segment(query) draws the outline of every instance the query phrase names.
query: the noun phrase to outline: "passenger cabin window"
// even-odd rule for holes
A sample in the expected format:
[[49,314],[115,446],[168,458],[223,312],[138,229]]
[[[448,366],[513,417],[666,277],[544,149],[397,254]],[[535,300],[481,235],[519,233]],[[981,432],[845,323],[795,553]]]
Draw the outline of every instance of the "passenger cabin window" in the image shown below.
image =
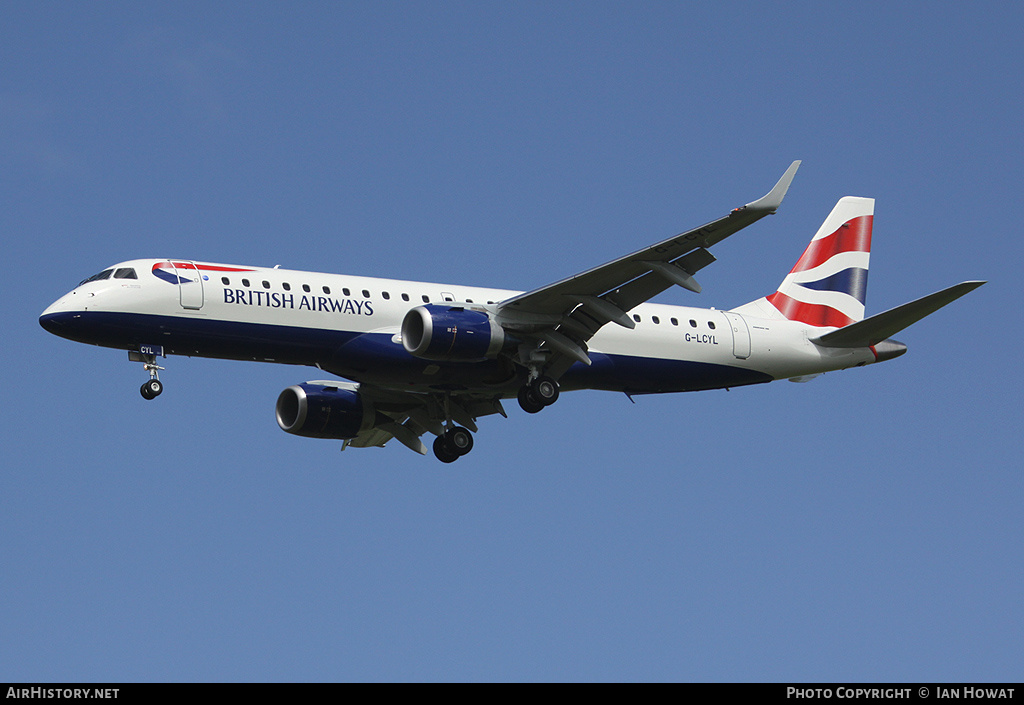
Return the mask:
[[324,294],[330,294],[331,292],[329,287],[327,286],[323,286],[322,289]]
[[243,277],[242,282],[243,286],[248,287],[250,286],[250,283],[248,279],[244,279]]
[[270,283],[267,281],[263,281],[262,284],[265,289],[269,289],[270,287]]
[[302,287],[303,291],[309,293],[310,291],[310,286],[307,284],[303,284]]
[[370,294],[368,290],[362,290],[362,294],[364,298],[370,298]]
[[634,314],[633,317],[634,321],[638,323],[642,322],[641,321],[641,317],[638,315]]
[[342,289],[342,291],[344,296],[349,296],[350,294],[350,289],[346,287]]
[[228,277],[222,277],[221,280],[223,285],[227,286],[231,284]]
[[402,293],[401,296],[402,300],[408,302],[410,299],[408,294],[404,293]]
[[709,321],[708,324],[709,328],[712,330],[716,329],[715,328],[715,326],[714,322]]
[[697,324],[695,320],[691,319],[689,322],[689,323],[692,328],[696,328],[697,326]]
[[655,324],[660,324],[660,318],[657,316],[653,316],[652,318],[652,322]]
[[429,297],[426,295],[422,295],[422,301],[425,303],[429,303]]
[[382,291],[382,295],[383,299],[388,300],[390,299],[390,295],[389,292],[385,292],[387,291],[383,292]]
[[673,317],[673,318],[670,319],[672,325],[674,326],[678,326],[678,319],[677,319]]
[[285,282],[286,283],[282,283],[282,286],[285,291],[290,291],[291,288],[289,283]]
[[136,271],[132,268],[119,268],[114,272],[113,277],[116,279],[137,279]]

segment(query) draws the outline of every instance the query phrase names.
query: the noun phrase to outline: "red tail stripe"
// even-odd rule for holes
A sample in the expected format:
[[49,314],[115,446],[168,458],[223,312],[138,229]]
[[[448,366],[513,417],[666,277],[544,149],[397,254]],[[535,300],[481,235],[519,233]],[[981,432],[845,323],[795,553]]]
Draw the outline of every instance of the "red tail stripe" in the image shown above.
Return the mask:
[[836,309],[822,304],[813,304],[801,302],[777,291],[766,298],[773,305],[788,319],[801,322],[818,327],[830,326],[835,327],[843,327],[856,321]]
[[801,257],[791,271],[791,273],[810,269],[821,264],[837,253],[853,251],[870,252],[873,215],[867,215],[855,218],[845,223],[830,235],[811,242]]

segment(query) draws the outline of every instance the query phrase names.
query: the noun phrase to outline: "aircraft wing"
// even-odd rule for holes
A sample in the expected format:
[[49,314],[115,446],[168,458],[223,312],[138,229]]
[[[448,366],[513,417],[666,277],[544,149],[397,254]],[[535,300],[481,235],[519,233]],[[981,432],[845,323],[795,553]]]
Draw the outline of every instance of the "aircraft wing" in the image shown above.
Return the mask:
[[586,342],[609,321],[631,329],[636,325],[627,312],[675,284],[699,293],[700,288],[692,275],[715,260],[707,248],[772,213],[779,207],[801,162],[794,161],[769,193],[757,200],[735,209],[723,217],[597,267],[501,302],[496,315],[503,326],[540,342],[553,353],[545,371],[556,379],[576,360],[589,364]]
[[[343,388],[356,391],[374,407],[375,415],[372,425],[359,432],[356,437],[345,441],[342,448],[383,447],[393,438],[410,449],[421,454],[427,454],[427,447],[419,438],[427,433],[439,436],[445,432],[444,423],[449,416],[455,422],[474,432],[478,430],[475,419],[492,414],[506,415],[498,397],[468,393],[453,393],[442,403],[436,395],[395,390],[352,382],[329,381],[309,383]],[[447,415],[442,405],[447,404]]]

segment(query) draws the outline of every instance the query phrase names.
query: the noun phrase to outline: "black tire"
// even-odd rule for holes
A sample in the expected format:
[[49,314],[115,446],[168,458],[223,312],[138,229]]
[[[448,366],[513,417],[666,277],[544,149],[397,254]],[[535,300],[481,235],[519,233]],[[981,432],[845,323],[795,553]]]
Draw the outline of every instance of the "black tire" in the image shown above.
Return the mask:
[[458,459],[460,455],[449,448],[445,440],[445,436],[438,436],[433,443],[433,451],[437,459],[444,463],[451,463]]
[[147,400],[151,400],[155,397],[151,394],[149,390],[149,386],[148,382],[143,384],[140,388],[140,393],[143,398]]
[[474,443],[474,439],[471,432],[467,429],[462,427],[454,427],[444,434],[445,443],[448,449],[460,456],[468,454],[472,450]]
[[531,393],[534,398],[545,406],[548,406],[556,402],[559,396],[559,387],[556,381],[549,377],[545,376],[539,376],[531,385]]
[[163,390],[162,384],[159,380],[151,379],[142,385],[141,392],[143,397],[147,399],[152,399],[160,395]]
[[518,400],[521,407],[525,412],[533,414],[540,412],[546,406],[534,397],[531,388],[527,386],[523,386],[518,393]]

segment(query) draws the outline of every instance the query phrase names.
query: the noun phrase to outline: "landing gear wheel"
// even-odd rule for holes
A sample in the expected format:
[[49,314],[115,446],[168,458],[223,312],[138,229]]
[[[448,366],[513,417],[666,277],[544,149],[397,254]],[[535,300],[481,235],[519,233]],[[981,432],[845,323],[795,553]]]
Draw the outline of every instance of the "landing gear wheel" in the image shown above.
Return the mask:
[[433,443],[433,451],[437,459],[444,463],[451,463],[458,459],[460,455],[457,451],[450,449],[447,443],[445,436],[438,436]]
[[465,455],[471,451],[474,444],[474,440],[470,431],[465,428],[457,426],[446,431],[443,437],[448,448],[454,451],[460,456]]
[[456,426],[445,431],[443,435],[437,437],[433,444],[433,450],[436,457],[442,462],[451,463],[471,451],[475,442],[471,433],[467,428]]
[[162,383],[157,379],[152,379],[141,385],[140,392],[144,399],[151,400],[162,393]]
[[518,397],[518,401],[521,407],[525,412],[533,414],[540,412],[546,406],[534,397],[532,389],[525,385],[519,389]]
[[551,378],[546,376],[540,376],[530,384],[532,396],[539,402],[546,406],[553,404],[559,398],[559,388],[557,382]]

